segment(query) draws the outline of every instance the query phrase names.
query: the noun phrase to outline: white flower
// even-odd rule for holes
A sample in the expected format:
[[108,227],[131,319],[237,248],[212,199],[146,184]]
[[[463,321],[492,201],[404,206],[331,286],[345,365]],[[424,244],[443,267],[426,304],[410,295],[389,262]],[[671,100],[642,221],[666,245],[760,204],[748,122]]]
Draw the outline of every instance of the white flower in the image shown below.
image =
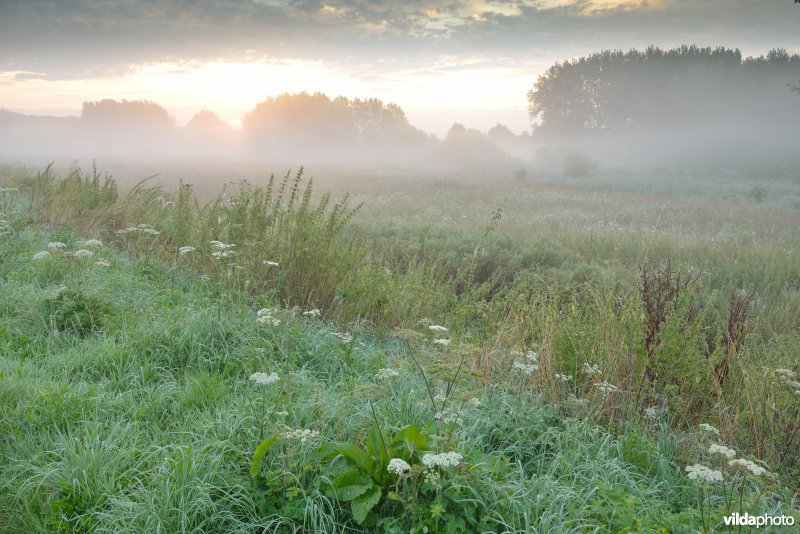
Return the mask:
[[353,339],[351,334],[347,333],[337,333],[339,332],[332,334],[335,336],[339,338],[342,342],[346,343],[350,343]]
[[709,448],[709,454],[718,454],[723,456],[729,459],[734,459],[736,455],[736,451],[723,445],[716,444],[712,444]]
[[105,259],[101,259],[97,261],[94,264],[102,267],[109,267],[111,266],[111,262]]
[[160,235],[160,232],[152,228],[143,228],[141,233],[152,236],[156,236]]
[[236,245],[234,244],[226,244],[222,242],[215,240],[209,241],[209,242],[213,248],[220,251],[224,251],[232,249],[236,247]]
[[463,457],[460,453],[454,452],[448,452],[446,453],[435,454],[427,453],[422,457],[422,462],[427,468],[431,469],[435,467],[441,467],[445,468],[458,466]]
[[47,251],[40,251],[36,253],[35,253],[32,258],[35,261],[41,261],[50,257],[50,253]]
[[309,317],[314,318],[318,318],[321,314],[320,310],[318,309],[314,309],[307,311],[303,312],[303,315]]
[[393,369],[389,368],[380,369],[376,375],[377,378],[381,380],[389,380],[398,376],[399,376],[399,372]]
[[236,251],[230,250],[224,250],[226,251],[222,251],[212,252],[212,256],[218,259],[231,257],[236,255]]
[[435,333],[445,333],[449,332],[448,328],[438,325],[432,325],[428,327],[428,329]]
[[570,375],[562,374],[558,373],[554,376],[563,382],[567,383],[573,380],[573,377]]
[[82,246],[85,248],[92,249],[97,249],[102,248],[103,244],[101,240],[95,239],[89,239],[89,240],[84,241]]
[[587,362],[584,362],[583,367],[584,372],[590,375],[602,375],[602,372],[597,365],[591,365]]
[[792,388],[800,388],[800,382],[791,380],[784,380],[784,384]]
[[720,434],[719,430],[712,426],[706,423],[701,423],[699,426],[700,429],[710,434],[720,435],[718,434]]
[[279,263],[269,260],[265,260],[264,259],[263,264],[270,267],[279,267]]
[[279,326],[281,324],[281,320],[277,318],[272,315],[278,310],[273,308],[264,308],[257,311],[257,317],[256,321],[260,324],[275,326]]
[[515,361],[513,365],[513,369],[519,369],[527,375],[529,375],[534,372],[538,370],[539,368],[538,364],[528,364],[519,361]]
[[657,417],[657,411],[656,407],[649,407],[645,409],[645,416],[649,419],[656,419]]
[[269,374],[261,372],[257,372],[252,374],[249,378],[250,381],[254,381],[256,384],[263,385],[270,385],[276,383],[280,379],[277,373],[273,372]]
[[392,458],[387,467],[387,471],[391,473],[399,475],[403,475],[409,473],[411,469],[411,467],[408,463],[401,459],[397,458]]
[[435,344],[446,347],[450,345],[450,340],[448,339],[437,339],[433,340],[434,345]]
[[600,389],[603,394],[607,394],[612,393],[618,391],[618,388],[614,385],[606,381],[604,381],[593,384]]
[[289,414],[289,412],[285,411],[279,411],[274,414],[280,417],[287,417]]
[[727,464],[731,467],[738,470],[742,470],[745,469],[749,471],[755,476],[761,476],[767,473],[767,470],[751,461],[745,459],[741,459],[730,460]]
[[95,254],[91,251],[86,249],[79,249],[72,254],[74,258],[83,259],[87,259],[93,256]]
[[779,368],[774,370],[774,373],[779,376],[789,379],[793,379],[796,375],[794,371],[787,369],[786,369]]
[[686,470],[688,478],[693,480],[697,480],[704,483],[720,483],[724,481],[722,473],[718,470],[711,469],[700,464],[694,464],[696,465],[686,467]]
[[304,429],[298,429],[296,430],[290,430],[281,434],[281,439],[298,440],[302,443],[313,440],[319,437],[320,433],[316,430]]
[[49,242],[47,246],[48,250],[52,251],[55,250],[62,250],[66,248],[66,244],[62,242]]
[[180,256],[184,256],[196,250],[196,248],[191,246],[183,246],[178,249],[178,252]]
[[533,351],[527,351],[529,352],[525,353],[525,357],[529,360],[535,363],[538,359],[538,353]]

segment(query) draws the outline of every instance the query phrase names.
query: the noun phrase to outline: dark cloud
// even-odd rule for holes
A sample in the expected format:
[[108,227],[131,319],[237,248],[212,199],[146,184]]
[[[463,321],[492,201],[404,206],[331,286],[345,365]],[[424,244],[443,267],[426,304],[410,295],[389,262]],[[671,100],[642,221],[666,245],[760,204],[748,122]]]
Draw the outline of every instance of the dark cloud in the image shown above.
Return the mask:
[[673,46],[679,44],[720,45],[742,48],[746,53],[765,52],[774,46],[800,50],[800,5],[790,0],[753,1],[739,0],[653,0],[634,6],[622,1],[615,9],[595,9],[596,2],[581,0],[557,7],[552,0],[503,1],[467,0],[426,1],[304,0],[99,0],[0,0],[0,70],[42,73],[52,78],[82,78],[123,72],[133,64],[165,60],[252,59],[263,57],[295,57],[364,65],[401,68],[423,65],[434,57],[461,55],[523,62],[537,56],[568,57],[603,48],[629,48],[650,45]]

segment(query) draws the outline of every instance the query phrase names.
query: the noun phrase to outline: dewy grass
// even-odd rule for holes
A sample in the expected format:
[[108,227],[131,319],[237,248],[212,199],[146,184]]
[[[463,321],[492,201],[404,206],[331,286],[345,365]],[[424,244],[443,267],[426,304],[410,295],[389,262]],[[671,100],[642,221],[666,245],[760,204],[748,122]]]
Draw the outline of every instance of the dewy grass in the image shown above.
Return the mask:
[[[720,530],[732,488],[743,491],[741,513],[797,514],[796,487],[792,486],[795,393],[774,372],[765,380],[759,364],[790,370],[797,339],[791,336],[793,300],[774,294],[783,321],[752,323],[744,355],[759,355],[757,363],[735,359],[724,391],[702,391],[678,375],[666,375],[638,412],[634,402],[643,376],[643,342],[635,270],[601,270],[597,278],[571,271],[558,257],[573,258],[564,241],[536,257],[555,268],[492,279],[479,255],[473,271],[476,288],[466,288],[458,254],[443,259],[441,245],[429,251],[387,250],[383,240],[371,252],[335,225],[347,222],[304,194],[299,180],[286,180],[280,203],[280,184],[255,194],[245,187],[244,199],[199,208],[184,191],[171,208],[141,187],[120,200],[90,176],[66,183],[40,176],[37,205],[51,222],[74,222],[84,239],[99,238],[105,246],[95,251],[112,265],[78,269],[67,256],[34,261],[32,255],[59,240],[69,252],[81,240],[68,229],[34,225],[25,201],[2,215],[12,230],[0,238],[0,462],[0,530],[11,532],[250,532],[459,530],[534,532],[697,530],[705,522]],[[413,476],[421,476],[418,496],[383,494],[364,524],[355,521],[349,503],[328,492],[313,450],[336,440],[364,449],[375,421],[386,437],[411,424],[427,432],[433,453],[459,452],[463,466],[431,472],[409,457]],[[721,433],[715,439],[751,460],[764,459],[777,478],[703,489],[701,518],[700,487],[685,475],[685,466],[708,461],[699,422],[712,423]],[[679,341],[703,344],[697,328],[716,345],[725,313],[702,315],[703,323],[685,324],[690,310],[680,308],[664,326],[658,357],[685,357],[683,371],[703,380],[711,376]],[[85,332],[55,329],[40,304],[63,289],[108,300],[103,323]],[[259,477],[248,476],[253,452],[265,436],[302,435],[315,435],[309,443],[285,439],[265,456]],[[149,223],[161,233],[151,242],[115,241],[114,228]],[[243,251],[229,268],[212,256],[211,240],[234,244]],[[538,369],[521,378],[513,364],[535,350]],[[92,190],[91,210],[69,207],[84,187]],[[247,378],[258,372],[280,376],[267,390]],[[434,344],[434,325],[447,327],[448,346]],[[604,380],[620,390],[605,394],[594,385]],[[197,250],[175,261],[179,247],[192,245]],[[257,321],[263,307],[279,322]],[[331,260],[321,266],[303,259],[309,256]],[[753,415],[771,409],[767,421]],[[319,307],[322,317],[302,314]],[[713,300],[713,290],[698,300]]]

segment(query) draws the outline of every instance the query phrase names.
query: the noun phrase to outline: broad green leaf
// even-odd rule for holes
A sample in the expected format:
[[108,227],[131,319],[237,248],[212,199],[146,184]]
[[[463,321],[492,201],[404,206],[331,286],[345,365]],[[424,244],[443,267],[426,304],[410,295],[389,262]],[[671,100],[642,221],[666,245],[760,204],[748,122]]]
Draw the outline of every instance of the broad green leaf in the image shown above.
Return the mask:
[[375,507],[380,500],[382,493],[381,488],[374,484],[368,491],[355,499],[351,501],[351,509],[354,517],[358,524],[362,524],[371,510]]
[[361,475],[357,469],[353,469],[335,478],[331,481],[332,487],[329,493],[336,498],[343,501],[349,501],[355,499],[369,490],[372,485],[372,481],[367,477]]
[[343,455],[355,464],[362,472],[371,473],[373,468],[374,462],[367,453],[361,450],[352,443],[344,442],[331,442],[320,447],[315,453],[311,455],[311,459],[318,462],[339,455]]
[[249,473],[251,477],[256,476],[260,471],[264,456],[265,456],[269,449],[277,440],[277,436],[274,436],[265,440],[256,448]]
[[411,454],[417,451],[423,451],[427,449],[428,443],[428,438],[427,434],[414,425],[410,425],[397,432],[392,440],[391,448],[399,455],[401,453],[400,449],[404,448]]

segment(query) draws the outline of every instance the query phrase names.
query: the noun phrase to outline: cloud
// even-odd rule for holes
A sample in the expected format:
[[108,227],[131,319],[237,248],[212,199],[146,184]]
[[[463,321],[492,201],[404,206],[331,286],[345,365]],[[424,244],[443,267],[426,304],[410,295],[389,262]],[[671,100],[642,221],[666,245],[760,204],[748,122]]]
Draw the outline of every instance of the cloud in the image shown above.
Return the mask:
[[409,0],[401,3],[391,0],[197,0],[192,2],[168,0],[59,0],[4,0],[0,5],[0,71],[23,71],[40,73],[52,79],[100,77],[128,73],[132,65],[154,62],[193,60],[245,61],[254,59],[285,58],[311,59],[363,67],[367,71],[425,66],[443,57],[462,55],[516,61],[548,57],[560,58],[584,54],[600,48],[631,48],[654,44],[667,47],[680,44],[721,45],[745,48],[745,52],[758,53],[780,46],[796,50],[800,45],[800,6],[789,1],[757,2],[742,0],[471,0]]

